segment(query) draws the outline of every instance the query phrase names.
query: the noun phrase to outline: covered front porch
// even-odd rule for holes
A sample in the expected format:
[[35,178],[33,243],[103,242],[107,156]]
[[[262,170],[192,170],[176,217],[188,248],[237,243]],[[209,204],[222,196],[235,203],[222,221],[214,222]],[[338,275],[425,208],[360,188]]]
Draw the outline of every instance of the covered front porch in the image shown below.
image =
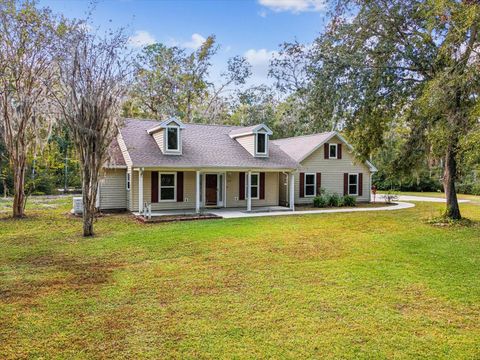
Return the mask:
[[182,220],[187,220],[190,218],[193,220],[201,219],[222,218],[236,218],[249,217],[255,214],[280,214],[293,211],[290,207],[282,206],[270,206],[266,207],[255,207],[250,211],[248,211],[244,208],[201,208],[198,213],[195,209],[177,210],[151,211],[147,210],[141,213],[137,212],[132,213],[136,216],[141,216],[147,219],[164,218],[171,218],[174,222],[175,218]]
[[263,169],[245,169],[245,171],[224,169],[186,169],[134,168],[132,172],[131,189],[128,195],[129,199],[130,209],[134,214],[149,217],[187,214],[220,213],[227,214],[227,209],[244,212],[294,211],[294,180],[293,171],[283,171]]

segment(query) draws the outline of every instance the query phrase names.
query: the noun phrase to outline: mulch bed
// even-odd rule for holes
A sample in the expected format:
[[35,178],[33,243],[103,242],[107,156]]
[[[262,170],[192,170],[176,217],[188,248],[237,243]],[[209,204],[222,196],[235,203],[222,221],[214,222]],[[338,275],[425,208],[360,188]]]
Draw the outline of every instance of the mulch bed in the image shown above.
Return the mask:
[[295,209],[297,211],[324,210],[335,209],[342,209],[367,208],[371,208],[386,207],[390,206],[397,205],[396,203],[392,203],[378,202],[378,201],[374,203],[373,202],[367,203],[357,203],[356,206],[329,207],[318,208],[311,205],[306,205],[296,206]]

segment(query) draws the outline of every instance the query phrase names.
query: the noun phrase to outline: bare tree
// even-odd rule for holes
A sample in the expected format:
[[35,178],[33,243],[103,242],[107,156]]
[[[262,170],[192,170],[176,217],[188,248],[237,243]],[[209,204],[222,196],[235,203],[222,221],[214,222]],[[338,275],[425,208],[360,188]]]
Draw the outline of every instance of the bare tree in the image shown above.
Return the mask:
[[53,116],[49,94],[55,80],[54,62],[55,46],[55,38],[59,24],[48,9],[37,9],[34,3],[29,1],[21,2],[10,0],[0,1],[0,121],[4,143],[13,170],[14,188],[13,217],[23,217],[26,203],[25,186],[25,175],[28,154],[34,147],[46,142]]
[[116,137],[121,119],[120,115],[121,105],[126,92],[130,68],[129,54],[126,52],[128,39],[123,30],[111,31],[103,36],[89,31],[87,26],[78,26],[65,44],[65,53],[61,57],[59,69],[60,79],[59,91],[56,98],[65,123],[70,130],[71,136],[79,157],[81,167],[83,200],[83,236],[94,236],[93,224],[96,208],[96,198],[100,172],[108,157],[108,150],[112,140]]

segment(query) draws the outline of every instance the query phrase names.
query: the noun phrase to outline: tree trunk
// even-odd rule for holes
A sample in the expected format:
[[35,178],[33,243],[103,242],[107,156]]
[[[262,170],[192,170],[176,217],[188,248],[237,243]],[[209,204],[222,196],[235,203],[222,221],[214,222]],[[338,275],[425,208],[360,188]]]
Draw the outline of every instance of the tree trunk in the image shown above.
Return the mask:
[[25,161],[20,160],[18,163],[14,163],[13,165],[14,179],[13,177],[14,187],[13,212],[13,217],[20,218],[25,216],[25,193],[24,189],[25,183]]
[[461,216],[455,187],[455,183],[457,171],[457,165],[454,151],[452,145],[449,145],[446,152],[444,174],[443,181],[446,198],[446,209],[445,216],[451,219],[455,219],[456,220],[461,219]]
[[89,165],[84,165],[82,173],[82,187],[83,209],[83,237],[93,236],[94,234],[93,226],[96,209],[96,200],[98,181],[98,177],[95,171],[89,171],[94,167]]

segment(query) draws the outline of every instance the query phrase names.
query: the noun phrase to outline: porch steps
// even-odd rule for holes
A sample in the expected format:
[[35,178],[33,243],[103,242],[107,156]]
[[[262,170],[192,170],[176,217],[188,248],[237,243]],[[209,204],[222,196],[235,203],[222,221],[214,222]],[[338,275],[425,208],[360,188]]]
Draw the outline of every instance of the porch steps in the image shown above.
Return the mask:
[[209,213],[205,213],[201,214],[182,214],[177,215],[173,214],[171,215],[153,216],[149,219],[144,217],[140,215],[135,215],[135,218],[139,221],[143,223],[160,223],[171,222],[184,221],[205,220],[218,219],[222,219],[223,217],[215,214]]

